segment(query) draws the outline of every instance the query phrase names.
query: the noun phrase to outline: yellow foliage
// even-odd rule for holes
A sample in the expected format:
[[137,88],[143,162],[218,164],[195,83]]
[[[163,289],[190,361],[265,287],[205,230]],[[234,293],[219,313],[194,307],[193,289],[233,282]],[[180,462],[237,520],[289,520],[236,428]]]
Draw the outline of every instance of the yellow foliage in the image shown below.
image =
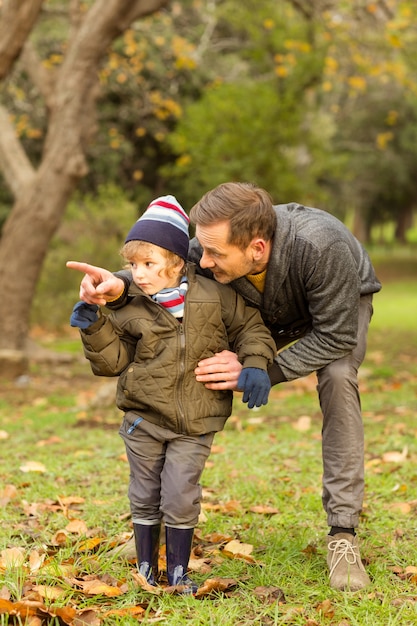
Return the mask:
[[364,91],[366,88],[366,81],[363,77],[359,76],[352,76],[348,78],[348,83],[350,87],[356,91]]
[[269,18],[264,20],[263,25],[266,30],[272,30],[275,26],[275,21]]
[[127,81],[127,77],[125,73],[121,72],[123,73],[118,73],[116,79],[119,84],[123,84]]
[[176,165],[180,167],[187,167],[191,162],[191,156],[188,154],[182,154],[176,161]]
[[387,35],[388,42],[394,47],[396,48],[400,48],[402,47],[402,43],[398,35],[393,33],[391,33]]
[[182,37],[178,36],[174,36],[172,40],[172,48],[175,59],[175,67],[178,69],[195,69],[196,65],[196,61],[194,55],[195,50],[195,46]]
[[138,127],[137,129],[136,127],[135,134],[136,136],[141,137],[145,136],[147,131],[146,130],[144,127]]
[[139,181],[143,179],[144,174],[142,170],[134,170],[133,174],[133,178],[135,181]]
[[297,40],[287,40],[284,42],[284,46],[289,50],[296,50],[302,52],[307,53],[311,51],[311,46],[308,42]]
[[275,67],[275,74],[280,77],[286,77],[288,74],[288,69],[282,65],[279,65]]
[[392,110],[390,110],[387,115],[386,120],[387,125],[392,126],[396,125],[396,124],[398,120],[398,111]]
[[328,92],[332,91],[333,89],[333,84],[329,81],[325,81],[322,83],[322,87],[323,91]]
[[29,128],[26,133],[27,137],[33,139],[37,139],[42,137],[42,131],[39,129],[33,128]]
[[328,74],[335,74],[339,67],[339,64],[337,60],[333,57],[327,56],[325,59],[325,73]]
[[377,148],[380,150],[385,150],[387,147],[389,142],[393,139],[394,135],[391,131],[387,131],[387,132],[378,134],[376,140]]

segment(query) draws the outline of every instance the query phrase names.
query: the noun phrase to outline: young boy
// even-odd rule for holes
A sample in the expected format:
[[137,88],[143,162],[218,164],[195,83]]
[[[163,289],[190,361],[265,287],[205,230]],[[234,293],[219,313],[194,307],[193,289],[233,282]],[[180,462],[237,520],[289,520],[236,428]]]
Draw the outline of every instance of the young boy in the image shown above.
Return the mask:
[[[198,587],[186,576],[194,531],[200,511],[201,488],[199,482],[215,433],[221,430],[231,413],[233,395],[231,391],[213,391],[196,381],[194,371],[199,361],[226,349],[233,349],[244,367],[238,383],[249,408],[267,403],[270,381],[267,370],[276,352],[275,344],[258,311],[246,306],[242,298],[230,287],[197,275],[192,264],[186,263],[189,240],[189,218],[174,196],[164,196],[154,200],[128,233],[121,254],[131,268],[133,279],[126,305],[104,316],[98,306],[80,302],[75,305],[70,324],[79,327],[85,353],[95,375],[119,376],[116,403],[124,413],[124,419],[119,432],[125,443],[130,469],[129,495],[139,571],[154,586],[157,580],[160,525],[164,520],[166,532],[167,574],[169,585],[182,585],[184,593],[195,593]],[[67,267],[86,271],[87,265],[68,261]]]

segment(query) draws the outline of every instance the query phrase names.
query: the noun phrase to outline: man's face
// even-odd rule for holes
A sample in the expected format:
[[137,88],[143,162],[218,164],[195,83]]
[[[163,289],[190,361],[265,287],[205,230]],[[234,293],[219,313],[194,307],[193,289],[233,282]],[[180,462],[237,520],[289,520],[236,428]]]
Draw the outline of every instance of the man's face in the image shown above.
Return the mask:
[[255,268],[252,246],[250,244],[244,251],[234,245],[227,243],[229,234],[229,221],[220,221],[206,226],[196,225],[196,236],[203,250],[203,254],[200,261],[201,268],[211,269],[216,281],[225,284],[253,272]]

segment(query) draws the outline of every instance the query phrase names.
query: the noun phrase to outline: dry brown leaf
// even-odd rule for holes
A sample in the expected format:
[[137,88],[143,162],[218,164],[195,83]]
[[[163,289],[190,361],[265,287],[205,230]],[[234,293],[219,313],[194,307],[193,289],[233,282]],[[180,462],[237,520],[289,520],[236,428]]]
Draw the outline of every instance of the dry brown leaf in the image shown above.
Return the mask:
[[33,590],[37,592],[41,598],[44,598],[50,601],[55,600],[63,596],[66,592],[62,587],[56,586],[34,585]]
[[388,463],[401,463],[405,461],[407,457],[408,453],[408,448],[406,445],[401,452],[397,451],[389,451],[383,454],[382,457],[383,462]]
[[[96,611],[90,609],[86,609],[83,611],[79,612],[73,617],[72,621],[64,622],[72,626],[101,626],[102,621]],[[62,618],[63,620],[62,615],[58,615]]]
[[23,473],[36,472],[43,473],[47,471],[45,465],[42,463],[34,461],[28,461],[19,468]]
[[99,579],[93,579],[91,580],[77,581],[77,585],[82,588],[83,592],[88,595],[104,595],[107,597],[115,597],[120,595],[123,593],[119,587],[112,586],[105,583]]
[[103,542],[102,538],[96,537],[92,537],[80,543],[77,547],[77,552],[87,552],[92,551]]
[[260,600],[265,603],[271,604],[275,602],[279,602],[280,603],[285,602],[285,596],[281,588],[276,587],[272,587],[258,586],[253,591],[254,595]]
[[0,556],[0,568],[6,569],[7,568],[13,568],[20,567],[24,564],[25,560],[25,549],[18,547],[13,547],[11,548],[7,548],[1,551]]
[[203,584],[197,591],[194,597],[201,597],[209,595],[214,592],[223,592],[231,589],[237,586],[237,580],[230,578],[212,578],[206,580]]
[[334,607],[329,599],[325,599],[325,600],[316,606],[317,610],[323,614],[326,618],[332,618],[334,615]]
[[249,508],[249,511],[254,513],[266,515],[272,515],[279,514],[280,512],[277,508],[268,506],[259,505],[255,505],[255,506]]
[[307,432],[311,427],[311,423],[312,421],[310,416],[304,415],[305,416],[300,416],[296,422],[292,424],[294,429],[295,430],[299,432]]
[[397,502],[389,505],[389,509],[405,514],[410,514],[412,510],[412,506],[409,503],[405,502]]
[[11,500],[16,498],[18,493],[16,488],[14,485],[8,484],[9,485],[5,485],[1,493],[0,494],[0,505],[1,507],[5,507],[10,501]]
[[86,523],[82,520],[78,519],[74,519],[68,523],[65,530],[71,533],[82,535],[86,535],[88,530]]
[[57,444],[62,442],[61,438],[57,436],[52,436],[47,439],[43,440],[39,440],[35,445],[38,447],[43,447],[49,445]]
[[34,573],[38,571],[42,566],[44,562],[45,558],[45,554],[41,554],[36,550],[32,550],[29,556],[29,565],[31,573]]
[[251,554],[253,550],[253,545],[240,542],[239,540],[233,539],[227,543],[224,547],[224,551],[232,554],[245,555],[247,556]]
[[161,588],[156,586],[150,585],[145,576],[141,574],[136,570],[132,570],[132,576],[137,585],[141,587],[144,590],[150,593],[157,595],[161,593]]
[[131,616],[135,617],[142,616],[146,611],[146,609],[139,605],[135,605],[137,606],[126,607],[122,609],[116,609],[108,611],[102,614],[103,617],[115,616],[120,617],[127,617]]
[[66,544],[69,534],[66,530],[61,529],[57,531],[54,535],[51,540],[51,545],[56,546],[61,546]]

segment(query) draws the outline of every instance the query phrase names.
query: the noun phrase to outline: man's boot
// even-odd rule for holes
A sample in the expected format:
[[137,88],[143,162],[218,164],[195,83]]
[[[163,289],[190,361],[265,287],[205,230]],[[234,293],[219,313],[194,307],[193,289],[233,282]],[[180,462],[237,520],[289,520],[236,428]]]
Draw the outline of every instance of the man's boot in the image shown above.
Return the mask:
[[158,563],[160,536],[160,524],[148,525],[145,524],[133,523],[137,560],[137,566],[138,572],[144,576],[150,585],[155,586],[158,578]]
[[335,589],[349,591],[356,591],[367,587],[371,582],[361,560],[357,537],[347,533],[338,533],[333,536],[327,536],[327,561],[330,572],[330,586]]
[[187,575],[187,571],[191,550],[193,536],[194,532],[194,528],[178,528],[166,526],[166,545],[167,575],[169,585],[182,587],[181,594],[196,594],[198,587]]

